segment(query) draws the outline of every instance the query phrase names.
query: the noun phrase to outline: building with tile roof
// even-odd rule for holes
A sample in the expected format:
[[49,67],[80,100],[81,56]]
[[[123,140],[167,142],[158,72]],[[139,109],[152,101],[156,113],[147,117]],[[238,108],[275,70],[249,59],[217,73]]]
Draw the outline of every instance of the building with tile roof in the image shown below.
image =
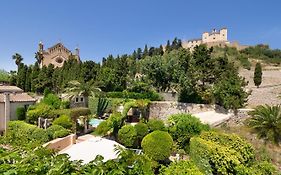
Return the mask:
[[35,99],[26,93],[23,92],[23,90],[15,86],[0,86],[0,133],[4,131],[6,128],[8,121],[13,120],[17,120],[16,112],[17,108],[21,107],[28,108],[28,106],[35,104],[36,100],[37,99]]

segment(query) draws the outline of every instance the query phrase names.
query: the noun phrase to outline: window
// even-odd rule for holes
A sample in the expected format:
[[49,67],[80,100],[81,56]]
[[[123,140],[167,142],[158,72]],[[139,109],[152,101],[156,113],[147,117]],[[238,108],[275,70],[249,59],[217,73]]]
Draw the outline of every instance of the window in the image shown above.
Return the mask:
[[81,96],[80,101],[83,102],[84,100],[83,96],[82,98]]
[[78,103],[79,102],[79,98],[77,97],[76,96],[75,102]]
[[217,39],[215,38],[214,36],[213,40]]

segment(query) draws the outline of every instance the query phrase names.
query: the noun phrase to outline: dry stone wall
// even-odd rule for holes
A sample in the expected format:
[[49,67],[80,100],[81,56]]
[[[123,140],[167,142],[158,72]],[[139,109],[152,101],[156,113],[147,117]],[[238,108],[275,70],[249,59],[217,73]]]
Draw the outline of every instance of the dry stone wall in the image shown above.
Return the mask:
[[211,111],[215,110],[219,112],[227,112],[223,108],[217,105],[199,104],[189,103],[185,103],[170,101],[158,101],[156,102],[152,102],[149,107],[149,118],[167,120],[168,116],[173,115],[171,114],[188,113],[194,114],[197,113]]

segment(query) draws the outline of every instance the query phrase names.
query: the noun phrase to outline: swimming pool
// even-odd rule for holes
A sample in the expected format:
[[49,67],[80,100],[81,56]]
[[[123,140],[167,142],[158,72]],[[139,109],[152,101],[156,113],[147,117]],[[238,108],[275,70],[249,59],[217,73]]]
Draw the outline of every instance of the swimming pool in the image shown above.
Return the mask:
[[94,127],[96,127],[103,121],[105,121],[101,119],[97,119],[93,118],[95,119],[90,119],[89,122],[90,125]]

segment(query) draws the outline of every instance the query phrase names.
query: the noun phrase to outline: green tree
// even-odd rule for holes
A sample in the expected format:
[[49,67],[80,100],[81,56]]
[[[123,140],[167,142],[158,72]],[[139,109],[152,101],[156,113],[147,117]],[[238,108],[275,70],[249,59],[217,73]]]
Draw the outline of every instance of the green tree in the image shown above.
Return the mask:
[[261,86],[262,80],[262,68],[260,63],[257,63],[255,67],[254,76],[254,81],[255,87],[256,85],[259,89],[260,84]]
[[248,121],[248,125],[257,133],[258,137],[263,139],[266,141],[271,141],[276,144],[277,144],[281,143],[281,134],[280,136],[281,130],[281,108],[279,105],[275,106],[270,106],[266,105],[264,106],[259,106],[254,109],[254,111],[250,112],[251,117]]
[[134,147],[136,143],[137,135],[136,131],[134,127],[135,126],[129,125],[124,125],[118,132],[118,139],[120,143],[127,147]]

